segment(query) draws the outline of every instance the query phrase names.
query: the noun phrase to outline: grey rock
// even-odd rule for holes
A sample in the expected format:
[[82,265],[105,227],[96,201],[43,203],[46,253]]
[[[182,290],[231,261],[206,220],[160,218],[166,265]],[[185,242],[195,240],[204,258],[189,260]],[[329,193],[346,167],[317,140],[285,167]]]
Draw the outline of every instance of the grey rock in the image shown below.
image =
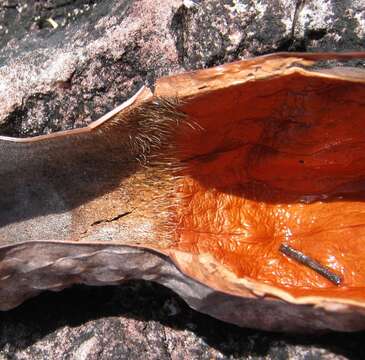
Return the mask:
[[212,66],[246,57],[276,51],[297,50],[361,50],[365,43],[365,0],[345,1],[240,0],[183,1],[179,0],[151,1],[116,0],[110,1],[91,0],[34,2],[24,1],[4,1],[0,6],[0,99],[0,126],[3,134],[21,136],[28,136],[83,126],[102,115],[129,97],[143,84],[152,85],[157,77],[182,71]]
[[[0,0],[0,129],[2,134],[13,136],[27,136],[84,126],[127,99],[143,84],[152,86],[157,77],[174,73],[217,65],[226,62],[276,51],[365,50],[365,0],[359,0],[269,0],[109,0],[46,0],[42,1],[20,0]],[[77,287],[55,294],[44,294],[11,311],[0,314],[0,359],[209,359],[213,358],[224,359],[352,359],[365,357],[363,346],[364,333],[326,335],[319,337],[281,335],[237,328],[193,311],[174,294],[163,287],[146,282],[133,281],[122,286],[101,288]]]
[[[364,333],[345,334],[341,333],[319,336],[282,335],[239,328],[233,325],[229,325],[193,311],[173,293],[167,289],[149,282],[134,281],[118,287],[77,287],[58,293],[43,294],[14,310],[0,314],[0,358],[12,359],[207,359],[360,359],[364,356],[363,344]],[[180,311],[172,316],[165,303],[173,303]]]

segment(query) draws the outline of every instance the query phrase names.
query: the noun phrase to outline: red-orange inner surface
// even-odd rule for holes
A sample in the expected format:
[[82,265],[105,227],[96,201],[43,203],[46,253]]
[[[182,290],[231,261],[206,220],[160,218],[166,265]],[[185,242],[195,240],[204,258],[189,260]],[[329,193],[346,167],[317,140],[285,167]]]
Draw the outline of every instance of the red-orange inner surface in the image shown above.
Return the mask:
[[[294,74],[269,80],[252,82],[205,95],[189,102],[182,109],[205,130],[179,135],[178,143],[183,150],[181,160],[185,166],[180,191],[181,204],[177,214],[176,248],[194,253],[209,254],[239,276],[284,288],[296,294],[329,295],[341,292],[356,299],[365,299],[365,85],[336,80]],[[343,278],[341,286],[337,286],[307,267],[283,255],[279,250],[280,243],[287,244],[313,258]]]

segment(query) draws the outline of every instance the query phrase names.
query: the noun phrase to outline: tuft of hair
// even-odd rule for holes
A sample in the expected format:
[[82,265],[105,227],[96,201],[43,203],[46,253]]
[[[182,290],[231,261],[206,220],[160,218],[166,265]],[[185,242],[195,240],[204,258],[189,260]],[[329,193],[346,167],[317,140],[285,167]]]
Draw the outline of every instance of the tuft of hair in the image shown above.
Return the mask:
[[176,219],[177,209],[181,204],[181,181],[186,164],[181,157],[184,152],[184,147],[190,145],[178,143],[177,139],[180,134],[203,130],[196,124],[181,110],[183,104],[178,98],[155,97],[150,101],[139,104],[109,120],[98,129],[100,137],[104,140],[114,144],[118,142],[124,144],[122,149],[129,153],[128,157],[135,159],[144,175],[144,187],[148,196],[148,201],[141,205],[139,211],[141,219],[146,217],[145,221],[149,223],[153,222],[158,234],[158,247],[168,246],[173,241],[178,221]]
[[114,136],[119,136],[119,140],[128,143],[129,150],[142,165],[149,166],[157,165],[158,162],[163,162],[165,166],[167,160],[175,161],[179,150],[174,138],[178,131],[185,131],[184,127],[191,127],[186,114],[181,111],[182,102],[178,98],[155,97],[150,101],[144,102],[127,110],[120,114],[118,114],[100,127],[99,130],[102,134],[108,133]]

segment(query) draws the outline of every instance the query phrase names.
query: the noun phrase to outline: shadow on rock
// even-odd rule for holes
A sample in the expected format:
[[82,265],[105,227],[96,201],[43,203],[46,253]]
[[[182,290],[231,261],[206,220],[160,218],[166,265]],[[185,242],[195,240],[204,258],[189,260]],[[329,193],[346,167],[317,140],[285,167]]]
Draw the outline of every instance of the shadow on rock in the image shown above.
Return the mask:
[[[250,356],[261,358],[265,356],[276,358],[287,358],[292,354],[291,347],[303,347],[314,356],[317,350],[320,357],[320,349],[324,349],[336,355],[341,355],[352,359],[359,358],[364,358],[363,343],[365,332],[353,333],[332,333],[320,336],[313,336],[286,334],[277,334],[242,328],[219,321],[190,309],[180,298],[167,288],[153,283],[141,281],[132,281],[116,287],[94,287],[78,286],[63,291],[57,294],[48,292],[28,301],[16,309],[0,314],[0,350],[6,346],[14,352],[30,347],[46,337],[52,337],[66,327],[73,329],[81,329],[89,323],[93,323],[93,330],[102,335],[106,328],[100,320],[112,321],[116,318],[125,325],[124,332],[127,340],[133,334],[128,334],[128,322],[134,320],[143,322],[142,329],[146,338],[150,336],[149,332],[157,331],[156,336],[166,336],[165,328],[174,331],[178,337],[183,333],[189,332],[196,340],[204,343],[228,357],[238,358]],[[107,333],[109,337],[120,336],[119,333]],[[149,327],[150,323],[158,323],[157,327]]]

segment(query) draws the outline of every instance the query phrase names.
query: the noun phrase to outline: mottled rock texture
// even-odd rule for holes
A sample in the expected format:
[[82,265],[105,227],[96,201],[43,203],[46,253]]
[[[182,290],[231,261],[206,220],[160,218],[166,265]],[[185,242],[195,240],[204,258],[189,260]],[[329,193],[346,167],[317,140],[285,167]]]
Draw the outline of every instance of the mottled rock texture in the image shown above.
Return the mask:
[[76,0],[72,1],[60,0],[27,1],[3,0],[0,4],[0,128],[3,135],[26,136],[83,126],[106,112],[129,97],[143,84],[152,85],[156,77],[186,70],[208,67],[250,56],[277,51],[351,50],[364,48],[365,22],[364,0],[296,0],[154,0]]
[[[0,133],[12,136],[28,136],[83,126],[108,111],[129,97],[144,83],[152,86],[157,77],[182,71],[212,66],[250,56],[279,51],[365,50],[365,0],[359,0],[133,0],[0,0]],[[76,288],[57,294],[44,294],[9,312],[0,314],[0,359],[198,359],[225,358],[244,359],[346,359],[365,358],[363,347],[365,333],[349,334],[333,334],[320,337],[304,337],[272,334],[238,328],[212,319],[191,310],[171,292],[159,286],[141,282],[134,282],[114,288]]]
[[339,333],[318,337],[274,334],[239,328],[235,326],[223,323],[191,310],[176,296],[165,288],[145,282],[132,282],[119,287],[87,288],[83,287],[66,290],[60,293],[44,294],[11,311],[0,314],[0,359],[99,359],[154,359],[158,360],[171,359],[267,359],[363,359],[365,355],[363,345],[364,333],[346,334]]

